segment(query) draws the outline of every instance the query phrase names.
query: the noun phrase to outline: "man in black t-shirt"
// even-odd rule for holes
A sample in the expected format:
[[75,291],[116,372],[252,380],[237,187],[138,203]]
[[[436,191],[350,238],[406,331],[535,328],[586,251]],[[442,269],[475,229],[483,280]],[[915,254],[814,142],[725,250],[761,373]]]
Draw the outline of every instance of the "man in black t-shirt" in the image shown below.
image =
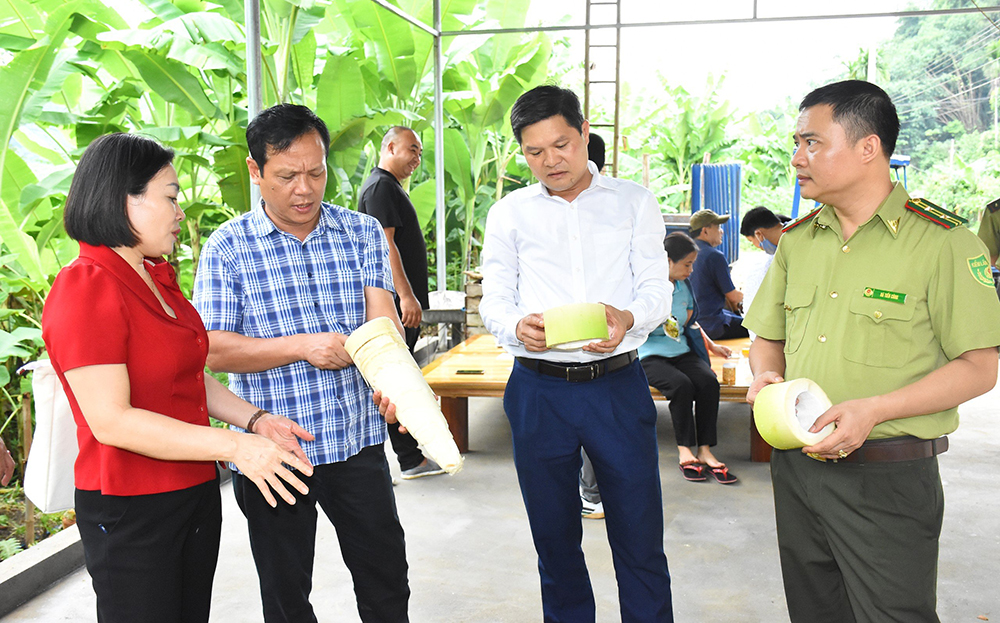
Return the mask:
[[[373,216],[379,220],[387,237],[393,282],[396,292],[396,304],[405,332],[406,342],[412,353],[419,336],[422,310],[428,307],[428,282],[427,253],[423,235],[412,203],[400,183],[412,174],[421,161],[422,147],[420,139],[409,127],[395,126],[387,132],[381,144],[380,161],[362,187],[360,194],[359,211]],[[437,464],[423,456],[411,435],[398,432],[399,424],[389,424],[388,429],[391,442],[400,464],[403,478],[408,479],[444,473]]]

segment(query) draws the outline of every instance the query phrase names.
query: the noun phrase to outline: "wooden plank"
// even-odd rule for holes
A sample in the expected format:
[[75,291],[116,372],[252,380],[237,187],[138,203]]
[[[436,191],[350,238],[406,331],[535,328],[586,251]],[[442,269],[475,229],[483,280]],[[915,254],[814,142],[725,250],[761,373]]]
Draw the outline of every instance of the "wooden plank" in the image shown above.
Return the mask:
[[[461,452],[468,451],[468,397],[497,397],[502,398],[514,363],[514,358],[497,345],[493,336],[488,334],[472,336],[423,368],[424,377],[434,392],[441,398],[442,409]],[[737,385],[720,385],[720,401],[744,403],[750,381],[749,366],[738,367]],[[751,413],[751,456],[753,460],[769,461],[770,448],[759,435],[753,425]],[[718,342],[730,347],[737,354],[749,346],[749,339],[738,339]],[[724,359],[720,357],[711,357],[712,368],[720,378]],[[662,393],[650,386],[651,397],[655,400],[665,400]]]

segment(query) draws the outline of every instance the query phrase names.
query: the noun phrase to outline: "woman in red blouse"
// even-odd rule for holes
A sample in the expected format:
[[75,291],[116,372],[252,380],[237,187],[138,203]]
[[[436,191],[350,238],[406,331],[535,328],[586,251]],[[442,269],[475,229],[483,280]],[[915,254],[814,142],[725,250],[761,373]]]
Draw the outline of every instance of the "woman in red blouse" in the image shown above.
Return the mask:
[[[80,242],[80,257],[59,273],[45,304],[42,321],[44,342],[73,409],[80,451],[75,467],[77,517],[87,565],[97,596],[99,622],[207,622],[221,529],[221,504],[215,460],[231,461],[258,486],[273,507],[277,504],[272,490],[292,505],[295,500],[281,480],[305,494],[307,488],[286,465],[311,476],[312,468],[296,440],[313,437],[288,419],[257,410],[204,372],[209,343],[200,317],[179,290],[174,271],[161,257],[172,252],[184,215],[177,203],[179,186],[170,151],[147,137],[113,133],[93,141],[81,158],[66,201],[64,221],[67,234]],[[246,434],[209,426],[210,416],[259,434]]]

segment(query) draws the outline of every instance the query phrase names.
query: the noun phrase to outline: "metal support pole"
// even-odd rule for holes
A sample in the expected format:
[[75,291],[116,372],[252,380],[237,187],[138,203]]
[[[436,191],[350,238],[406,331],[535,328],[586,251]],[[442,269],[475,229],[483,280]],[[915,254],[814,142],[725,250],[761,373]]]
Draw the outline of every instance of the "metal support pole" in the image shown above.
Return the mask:
[[[260,5],[259,0],[245,0],[245,19],[246,53],[248,92],[248,119],[252,120],[262,109],[262,66],[260,20]],[[259,187],[251,184],[251,205],[246,208],[251,209],[259,204],[261,200]]]
[[619,170],[619,159],[621,135],[620,118],[621,80],[620,74],[621,58],[621,0],[618,0],[616,8],[617,12],[616,17],[616,39],[615,80],[615,100],[614,123],[614,138],[613,161],[612,176],[617,178]]
[[444,67],[442,48],[441,25],[441,11],[440,0],[433,0],[434,28],[438,34],[434,35],[434,130],[435,142],[436,238],[437,290],[442,292],[447,290],[447,264],[445,218],[445,175],[444,150],[443,83],[442,79]]

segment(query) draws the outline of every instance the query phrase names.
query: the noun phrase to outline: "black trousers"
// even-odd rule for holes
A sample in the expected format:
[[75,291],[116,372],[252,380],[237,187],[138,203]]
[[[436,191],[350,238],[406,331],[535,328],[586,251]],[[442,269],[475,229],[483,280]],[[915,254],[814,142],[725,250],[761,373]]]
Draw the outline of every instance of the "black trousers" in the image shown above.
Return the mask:
[[722,326],[711,331],[706,330],[706,334],[713,340],[734,339],[749,337],[749,332],[743,325],[743,317],[727,310],[723,310],[727,320]]
[[318,621],[308,598],[311,592],[316,538],[317,502],[334,525],[344,560],[353,578],[360,617],[363,622],[402,623],[408,621],[407,608],[409,593],[403,529],[399,522],[387,463],[382,445],[368,447],[346,461],[316,466],[312,477],[297,474],[310,489],[306,497],[289,488],[298,500],[293,507],[280,500],[276,509],[269,506],[254,483],[240,474],[234,474],[234,490],[238,504],[247,518],[251,546],[259,577],[265,623],[308,623]]
[[774,450],[770,458],[779,551],[788,612],[792,623],[937,623],[936,602],[938,547],[944,508],[944,497],[936,457],[905,462],[858,464],[815,461],[798,450]]
[[717,378],[707,363],[692,351],[675,358],[648,356],[640,360],[650,385],[658,390],[668,399],[677,445],[688,447],[717,444],[717,426],[720,392],[720,386]]
[[186,489],[151,495],[123,496],[104,495],[97,491],[77,490],[75,496],[77,519],[86,562],[97,598],[97,620],[101,623],[199,623],[209,621],[212,587],[218,558],[222,518],[218,479]]
[[[399,423],[387,424],[387,431],[393,450],[397,457],[402,471],[414,468],[421,464],[425,458],[419,448],[416,440],[409,433],[399,433]],[[414,328],[404,327],[405,341],[412,355],[420,334],[420,327]],[[398,295],[395,299],[397,313],[401,314]]]

